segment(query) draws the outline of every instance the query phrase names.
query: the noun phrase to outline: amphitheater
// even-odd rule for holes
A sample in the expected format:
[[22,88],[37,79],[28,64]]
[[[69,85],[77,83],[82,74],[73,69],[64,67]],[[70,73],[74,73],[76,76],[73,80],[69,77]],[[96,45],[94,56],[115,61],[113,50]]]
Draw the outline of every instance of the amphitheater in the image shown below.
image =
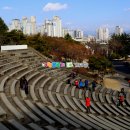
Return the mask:
[[[65,81],[68,79],[67,75],[71,72],[65,68],[64,69],[60,69],[43,68],[41,65],[42,62],[52,60],[47,58],[32,48],[28,48],[28,49],[12,51],[1,52],[0,55],[0,122],[0,130],[130,130],[130,94],[128,91],[126,94],[126,102],[121,106],[117,107],[115,103],[117,96],[118,91],[103,87],[98,86],[94,92],[90,92],[89,90],[85,91],[81,89],[78,89],[74,86],[68,86]],[[19,84],[19,79],[23,76],[25,76],[29,83],[29,94],[27,95],[20,89]],[[87,95],[91,96],[91,106],[90,113],[86,113],[85,98]]]

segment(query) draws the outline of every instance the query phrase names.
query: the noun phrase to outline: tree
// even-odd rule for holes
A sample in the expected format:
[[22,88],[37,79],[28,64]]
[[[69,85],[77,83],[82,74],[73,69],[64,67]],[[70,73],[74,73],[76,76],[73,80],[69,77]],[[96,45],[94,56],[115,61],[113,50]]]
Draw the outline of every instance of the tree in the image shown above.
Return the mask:
[[105,71],[107,68],[111,68],[112,67],[112,63],[106,58],[102,56],[103,57],[99,57],[93,56],[89,58],[89,65],[90,69],[95,70],[100,70],[103,71],[101,70]]
[[0,16],[0,33],[2,33],[7,32],[8,28],[6,24],[4,22]]
[[70,36],[69,33],[67,33],[64,38],[65,38],[65,40],[73,41],[72,40],[71,34]]

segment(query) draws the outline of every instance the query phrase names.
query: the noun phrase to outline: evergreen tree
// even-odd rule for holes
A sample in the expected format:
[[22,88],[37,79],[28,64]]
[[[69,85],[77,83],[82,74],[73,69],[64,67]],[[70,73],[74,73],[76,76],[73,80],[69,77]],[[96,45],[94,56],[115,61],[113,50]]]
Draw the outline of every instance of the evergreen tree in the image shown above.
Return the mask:
[[5,24],[1,17],[0,18],[0,33],[3,33],[7,31],[8,29],[7,25]]

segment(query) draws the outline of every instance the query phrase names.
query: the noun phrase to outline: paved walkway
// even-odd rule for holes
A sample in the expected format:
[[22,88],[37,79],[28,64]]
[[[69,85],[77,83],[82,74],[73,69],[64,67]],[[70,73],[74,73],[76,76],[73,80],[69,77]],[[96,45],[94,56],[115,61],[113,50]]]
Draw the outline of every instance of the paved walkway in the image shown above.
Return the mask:
[[104,78],[103,83],[106,88],[111,88],[111,89],[120,91],[120,90],[122,87],[121,83],[117,80],[109,78]]
[[122,87],[126,89],[125,90],[130,92],[130,87],[128,86],[129,85],[121,81],[114,79],[112,79],[108,77],[106,78],[104,78],[103,83],[106,88],[111,88],[111,89],[120,91]]

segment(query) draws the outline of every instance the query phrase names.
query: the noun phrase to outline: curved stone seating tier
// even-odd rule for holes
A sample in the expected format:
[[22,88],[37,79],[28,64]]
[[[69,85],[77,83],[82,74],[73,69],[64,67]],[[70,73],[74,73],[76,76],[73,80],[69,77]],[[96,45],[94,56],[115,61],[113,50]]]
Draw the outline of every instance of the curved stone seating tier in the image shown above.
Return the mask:
[[60,82],[57,87],[55,91],[58,93],[62,92],[60,91],[62,86],[63,86],[63,83],[65,82]]
[[13,106],[4,93],[0,93],[1,100],[2,100],[5,105],[9,110],[9,111],[13,113],[14,116],[17,116],[15,117],[22,120],[24,117],[22,113],[20,112]]
[[57,121],[64,126],[68,126],[68,123],[59,117],[57,116],[53,113],[46,107],[44,106],[40,103],[36,103],[37,106],[45,113],[53,119]]
[[30,92],[31,98],[32,98],[34,102],[38,101],[38,99],[36,95],[35,96],[35,91],[34,87],[36,86],[37,82],[40,82],[38,81],[45,77],[45,74],[44,74],[40,76],[36,79],[34,81],[32,84],[33,85],[30,85],[29,89],[30,87]]
[[91,129],[91,127],[85,123],[80,120],[79,118],[75,117],[75,113],[74,115],[72,110],[71,112],[69,111],[70,112],[63,110],[65,109],[59,109],[59,111],[67,117],[75,122],[86,129]]
[[80,128],[80,125],[79,125],[72,120],[67,117],[61,113],[53,107],[52,106],[48,106],[48,107],[52,112],[57,114],[57,116],[58,116],[70,124],[77,128]]
[[19,63],[17,66],[17,64],[13,66],[3,70],[3,71],[0,72],[1,75],[2,73],[2,75],[8,72],[13,69],[16,69],[22,66],[22,63]]
[[130,106],[130,92],[127,92],[126,96],[126,100],[129,106]]
[[48,104],[49,103],[47,98],[45,96],[43,92],[45,85],[50,79],[51,81],[51,77],[47,77],[41,84],[41,85],[38,92],[39,92],[40,97],[43,103]]
[[2,68],[6,67],[10,65],[13,65],[20,62],[19,60],[12,61],[12,59],[10,62],[6,63],[0,65],[0,68]]
[[7,114],[5,110],[0,106],[0,117],[1,119],[5,119],[7,116]]
[[28,109],[27,110],[27,106],[26,108],[23,103],[17,98],[19,97],[13,97],[13,100],[18,107],[30,118],[34,121],[36,122],[40,121],[40,119]]
[[9,122],[15,129],[22,130],[29,130],[27,128],[20,124],[17,120],[13,119],[9,119],[11,120],[8,120],[8,124]]

